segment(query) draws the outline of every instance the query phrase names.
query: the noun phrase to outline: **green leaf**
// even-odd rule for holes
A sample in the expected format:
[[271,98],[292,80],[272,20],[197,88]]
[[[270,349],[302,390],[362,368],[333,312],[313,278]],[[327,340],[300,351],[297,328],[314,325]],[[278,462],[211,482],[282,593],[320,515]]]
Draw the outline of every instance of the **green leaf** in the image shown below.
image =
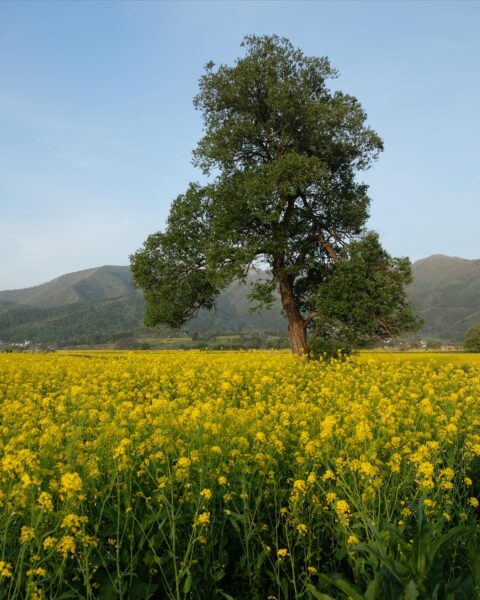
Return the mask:
[[419,596],[419,592],[417,587],[414,581],[412,579],[407,585],[404,593],[403,600],[416,600]]
[[364,596],[366,600],[377,600],[380,589],[381,586],[379,577],[377,575],[374,580],[373,580],[369,583],[366,591]]
[[261,570],[260,569],[266,558],[268,554],[263,549],[259,554],[257,558],[256,564],[256,568],[257,572]]
[[468,527],[462,526],[461,525],[451,529],[444,534],[440,536],[435,540],[428,545],[427,553],[428,557],[429,563],[433,562],[438,552],[446,549],[453,543],[461,537],[467,535],[469,531],[470,531]]
[[356,586],[345,579],[342,575],[335,573],[326,575],[324,574],[319,575],[319,579],[326,581],[332,585],[333,585],[350,596],[352,600],[364,600],[364,596]]
[[239,566],[242,571],[245,567],[247,562],[247,556],[245,555],[241,555],[239,559]]
[[317,600],[334,600],[334,598],[327,594],[322,593],[317,590],[312,584],[307,584],[306,587],[309,593]]
[[183,586],[183,592],[184,594],[188,594],[191,588],[192,582],[192,578],[191,573],[189,570]]

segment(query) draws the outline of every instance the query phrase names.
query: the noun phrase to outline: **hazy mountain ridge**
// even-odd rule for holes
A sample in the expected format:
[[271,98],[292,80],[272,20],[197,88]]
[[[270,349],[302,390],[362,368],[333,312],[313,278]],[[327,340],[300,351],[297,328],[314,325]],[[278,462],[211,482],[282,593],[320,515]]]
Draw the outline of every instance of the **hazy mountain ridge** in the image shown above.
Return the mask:
[[441,339],[455,341],[462,341],[466,331],[472,326],[480,322],[480,260],[472,260],[442,255],[434,255],[427,258],[416,261],[413,266],[414,283],[408,289],[409,297],[426,323],[420,332],[426,336],[435,337]]
[[[142,291],[133,288],[131,270],[126,266],[104,266],[64,275],[44,284],[30,288],[0,292],[0,339],[11,341],[26,339],[43,343],[103,343],[123,337],[162,337],[172,332],[166,328],[148,329],[143,326],[144,304]],[[235,282],[218,297],[216,311],[202,311],[188,326],[188,331],[206,333],[244,333],[257,330],[286,331],[285,321],[280,312],[280,307],[252,313],[247,297],[250,286]],[[253,272],[247,279],[251,281],[257,277]]]
[[39,308],[49,308],[82,302],[100,301],[134,294],[141,295],[140,291],[133,288],[132,283],[132,276],[129,267],[117,266],[102,266],[63,275],[43,284],[28,288],[0,292],[0,307],[5,305],[18,304]]
[[[133,287],[129,266],[104,266],[63,275],[49,282],[30,288],[0,292],[0,339],[8,341],[27,339],[47,343],[99,343],[113,341],[123,336],[147,337],[164,336],[170,333],[167,329],[154,330],[143,327],[144,302],[142,292]],[[408,287],[408,294],[425,323],[419,335],[450,341],[462,341],[466,330],[474,324],[480,323],[480,260],[471,260],[441,255],[434,255],[417,261],[413,265],[414,283]],[[219,296],[217,310],[212,312],[202,311],[197,318],[188,325],[188,330],[209,333],[244,333],[259,330],[286,332],[286,325],[278,300],[270,310],[251,312],[247,295],[250,288],[248,284],[263,274],[251,272],[246,285],[235,282]]]

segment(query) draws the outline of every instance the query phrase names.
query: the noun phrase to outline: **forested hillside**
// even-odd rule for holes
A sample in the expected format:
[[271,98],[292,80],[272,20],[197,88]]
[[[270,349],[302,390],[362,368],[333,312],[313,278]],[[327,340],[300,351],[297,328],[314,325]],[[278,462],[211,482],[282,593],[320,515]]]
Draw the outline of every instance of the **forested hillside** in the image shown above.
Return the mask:
[[409,287],[409,297],[426,323],[419,334],[428,337],[434,337],[446,341],[459,342],[463,341],[465,333],[471,326],[480,323],[480,260],[470,260],[442,255],[435,255],[430,257],[416,261],[413,266],[414,283]]
[[[107,343],[124,338],[151,339],[180,334],[167,329],[148,329],[143,326],[144,303],[142,293],[133,287],[129,266],[105,266],[64,275],[47,283],[27,289],[0,292],[0,339],[7,341],[31,340],[48,344],[88,344]],[[462,341],[467,329],[480,321],[480,260],[469,260],[439,255],[417,261],[413,266],[414,281],[407,292],[425,323],[418,335],[449,341]],[[216,311],[211,312],[203,311],[188,326],[186,333],[195,337],[260,332],[286,333],[286,325],[278,302],[269,310],[251,312],[248,297],[249,285],[235,282],[218,298]],[[262,275],[251,271],[249,275],[250,282]]]
[[[0,339],[10,342],[26,339],[47,344],[89,344],[106,343],[125,338],[145,339],[160,338],[179,333],[164,328],[148,329],[143,326],[144,304],[142,292],[133,288],[130,267],[114,266],[106,266],[61,276],[50,282],[27,289],[0,292]],[[259,312],[251,312],[247,296],[250,286],[235,281],[218,299],[216,310],[211,312],[203,311],[189,325],[186,333],[195,337],[206,335],[263,332],[284,332],[286,327],[279,306]],[[257,278],[256,274],[252,272],[249,278]]]

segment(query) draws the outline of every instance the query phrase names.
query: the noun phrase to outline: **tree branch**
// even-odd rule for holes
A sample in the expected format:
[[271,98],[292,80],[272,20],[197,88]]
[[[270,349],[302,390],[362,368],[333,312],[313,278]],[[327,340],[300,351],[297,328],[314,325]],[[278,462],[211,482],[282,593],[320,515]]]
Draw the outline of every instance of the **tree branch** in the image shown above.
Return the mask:
[[341,258],[327,239],[321,234],[315,234],[310,237],[315,240],[319,242],[326,251],[327,253],[334,262],[340,262]]
[[321,314],[319,311],[313,311],[308,314],[304,320],[304,322],[303,324],[305,330],[311,322],[316,318],[322,315]]

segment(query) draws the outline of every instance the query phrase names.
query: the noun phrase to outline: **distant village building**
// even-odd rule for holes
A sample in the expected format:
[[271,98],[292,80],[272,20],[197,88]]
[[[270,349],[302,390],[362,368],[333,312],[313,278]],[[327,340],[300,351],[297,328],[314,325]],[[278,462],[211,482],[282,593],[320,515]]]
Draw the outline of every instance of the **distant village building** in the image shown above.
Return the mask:
[[26,348],[30,346],[32,343],[33,342],[29,340],[25,340],[22,342],[15,342],[11,343],[11,346],[16,347],[22,348]]
[[451,344],[442,344],[441,346],[441,350],[444,351],[450,352],[452,351],[456,351],[458,350],[458,346]]
[[408,338],[389,338],[384,340],[383,345],[384,349],[409,350],[427,350],[427,343],[424,339]]

